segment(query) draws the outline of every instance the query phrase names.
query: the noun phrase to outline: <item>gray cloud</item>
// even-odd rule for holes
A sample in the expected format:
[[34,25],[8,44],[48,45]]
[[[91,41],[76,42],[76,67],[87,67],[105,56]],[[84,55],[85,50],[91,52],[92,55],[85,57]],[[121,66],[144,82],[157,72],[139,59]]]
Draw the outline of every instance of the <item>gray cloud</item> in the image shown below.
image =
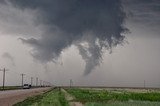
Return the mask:
[[22,10],[15,7],[7,0],[4,0],[7,2],[5,2],[2,0],[0,0],[0,30],[1,28],[0,33],[0,35],[10,35],[15,36],[19,35],[19,36],[23,34],[23,36],[28,37],[32,37],[28,35],[30,35],[39,36],[41,32],[40,27],[39,29],[40,25],[38,26],[36,26],[36,25],[33,21],[35,16],[37,13],[37,11],[35,10],[28,9]]
[[85,75],[89,74],[97,65],[99,65],[102,59],[103,49],[110,49],[122,43],[125,37],[123,34],[129,30],[124,27],[124,23],[126,16],[124,11],[120,0],[63,0],[9,0],[13,5],[15,7],[24,11],[27,9],[35,10],[39,11],[33,21],[38,26],[43,26],[41,38],[34,38],[26,39],[22,37],[21,39],[23,43],[28,44],[34,48],[31,53],[33,57],[43,63],[49,62],[57,60],[63,50],[73,45],[77,46],[80,54],[86,63]]
[[133,21],[138,23],[141,24],[148,25],[153,27],[153,26],[157,27],[158,25],[160,28],[160,17],[159,19],[160,15],[160,0],[123,0],[124,5],[127,11],[131,12],[132,14],[132,19]]
[[15,63],[14,58],[10,53],[6,52],[2,54],[2,57],[11,61],[12,65],[14,65],[15,67]]

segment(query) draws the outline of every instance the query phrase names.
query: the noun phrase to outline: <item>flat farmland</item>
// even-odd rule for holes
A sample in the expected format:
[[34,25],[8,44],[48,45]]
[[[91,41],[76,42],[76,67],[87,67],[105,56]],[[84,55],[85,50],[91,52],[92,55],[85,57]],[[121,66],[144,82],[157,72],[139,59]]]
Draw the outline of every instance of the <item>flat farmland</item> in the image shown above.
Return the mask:
[[67,92],[75,98],[71,101],[73,102],[73,101],[77,102],[81,102],[84,106],[160,106],[160,90],[156,89],[131,89],[113,88],[78,88],[75,88],[71,89],[66,89]]
[[56,88],[45,94],[39,95],[41,96],[31,97],[17,104],[14,105],[16,106],[40,106],[46,106],[44,105],[51,106],[160,106],[160,90],[158,89],[131,89],[113,88]]

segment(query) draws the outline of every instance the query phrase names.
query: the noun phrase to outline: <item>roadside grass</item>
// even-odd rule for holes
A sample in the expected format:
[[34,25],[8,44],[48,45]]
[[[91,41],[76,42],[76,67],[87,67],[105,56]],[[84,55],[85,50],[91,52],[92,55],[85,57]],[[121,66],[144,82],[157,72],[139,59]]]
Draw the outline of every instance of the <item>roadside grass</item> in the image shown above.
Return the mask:
[[160,93],[158,92],[149,92],[143,93],[129,92],[125,91],[127,92],[117,92],[119,93],[113,92],[109,92],[106,90],[100,90],[84,89],[76,89],[72,88],[74,89],[66,89],[68,93],[69,93],[74,96],[76,97],[75,101],[79,101],[83,103],[90,102],[103,102],[118,101],[125,102],[130,100],[137,101],[145,101],[156,102],[160,102]]
[[[10,90],[21,89],[21,86],[6,86],[5,85],[4,90]],[[4,89],[2,88],[4,87],[0,86],[0,91]]]
[[[22,86],[6,86],[5,85],[4,90],[12,90],[23,89]],[[48,86],[33,86],[30,88],[39,88],[46,87]],[[0,87],[0,91],[3,91],[3,87],[1,85]]]
[[67,101],[66,101],[63,93],[58,89],[54,89],[46,93],[39,95],[27,98],[27,99],[12,106],[69,106]]

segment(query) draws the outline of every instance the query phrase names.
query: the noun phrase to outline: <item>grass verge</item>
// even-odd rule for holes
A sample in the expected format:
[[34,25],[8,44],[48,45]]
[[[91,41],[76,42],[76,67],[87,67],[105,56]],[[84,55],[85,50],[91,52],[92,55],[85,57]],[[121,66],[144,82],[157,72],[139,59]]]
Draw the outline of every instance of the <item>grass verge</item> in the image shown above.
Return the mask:
[[63,93],[58,89],[54,89],[46,93],[39,95],[27,98],[27,99],[12,106],[69,106],[67,101],[66,101]]
[[[12,90],[21,89],[21,86],[5,86],[4,89],[5,90]],[[3,87],[0,87],[0,91],[2,91],[3,89]]]

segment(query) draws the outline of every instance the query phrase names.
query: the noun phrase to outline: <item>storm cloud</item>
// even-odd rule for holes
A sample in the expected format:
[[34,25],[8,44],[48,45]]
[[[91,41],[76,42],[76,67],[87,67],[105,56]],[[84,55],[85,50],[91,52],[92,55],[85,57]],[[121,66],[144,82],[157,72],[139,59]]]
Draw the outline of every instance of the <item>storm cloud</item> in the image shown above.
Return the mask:
[[15,63],[14,58],[10,53],[6,52],[2,54],[2,58],[10,60],[13,66],[14,65],[15,67]]
[[149,26],[154,27],[158,27],[159,29],[160,25],[160,0],[123,0],[123,4],[127,11],[129,11],[132,15],[132,21],[140,24]]
[[80,54],[86,63],[85,70],[85,75],[89,74],[96,66],[100,64],[102,60],[103,50],[110,50],[114,47],[118,45],[123,43],[125,38],[124,34],[129,30],[124,26],[126,15],[123,9],[121,0],[63,0],[5,0],[11,3],[15,7],[23,11],[30,10],[36,10],[35,18],[33,20],[35,27],[41,26],[41,36],[38,38],[34,38],[35,35],[29,39],[24,37],[23,34],[20,39],[26,44],[30,45],[33,49],[31,52],[31,54],[34,58],[43,63],[52,62],[56,62],[62,51],[72,45],[76,45],[79,50]]

